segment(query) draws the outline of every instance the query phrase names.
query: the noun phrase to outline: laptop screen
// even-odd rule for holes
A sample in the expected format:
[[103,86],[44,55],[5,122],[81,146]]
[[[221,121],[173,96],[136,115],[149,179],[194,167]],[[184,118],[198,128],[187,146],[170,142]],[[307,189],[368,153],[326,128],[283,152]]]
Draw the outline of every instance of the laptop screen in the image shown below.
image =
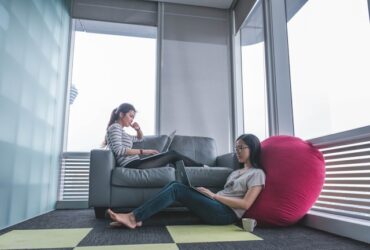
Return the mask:
[[166,152],[168,151],[171,144],[175,136],[176,132],[176,130],[174,130],[169,136],[169,137],[168,141],[166,145],[163,149],[162,152]]

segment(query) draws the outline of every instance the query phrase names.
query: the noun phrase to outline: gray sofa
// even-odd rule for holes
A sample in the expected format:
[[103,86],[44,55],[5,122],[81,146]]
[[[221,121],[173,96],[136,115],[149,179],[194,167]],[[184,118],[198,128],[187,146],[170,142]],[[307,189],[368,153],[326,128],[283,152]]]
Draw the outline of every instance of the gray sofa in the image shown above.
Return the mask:
[[[116,163],[113,154],[110,150],[96,149],[91,151],[90,160],[89,191],[89,206],[94,207],[96,217],[100,218],[104,217],[105,210],[109,207],[129,211],[139,206],[155,194],[164,186],[170,182],[177,179],[175,169],[169,165],[157,168],[141,170],[116,167]],[[218,191],[222,189],[226,181],[227,176],[235,169],[239,167],[236,157],[232,153],[219,156],[217,153],[216,144],[214,139],[205,137],[183,136],[176,135],[171,144],[169,150],[174,150],[204,164],[204,167],[194,166],[186,166],[186,170],[191,181],[194,186],[204,186],[214,191]],[[160,151],[168,142],[168,136],[162,135],[160,136],[149,136],[145,137],[143,142],[135,143],[133,147],[135,148],[156,149]],[[181,204],[175,203],[168,209],[176,209],[183,208]]]

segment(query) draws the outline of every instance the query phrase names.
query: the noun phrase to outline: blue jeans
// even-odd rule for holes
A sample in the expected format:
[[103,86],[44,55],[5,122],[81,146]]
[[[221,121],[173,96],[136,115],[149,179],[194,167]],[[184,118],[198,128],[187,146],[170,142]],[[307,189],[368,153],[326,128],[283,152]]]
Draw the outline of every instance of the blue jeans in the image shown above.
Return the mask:
[[149,156],[148,158],[144,158],[136,160],[130,162],[126,165],[123,167],[129,168],[144,169],[160,167],[170,163],[174,163],[177,161],[183,160],[186,166],[203,166],[203,164],[189,158],[173,150],[171,150],[164,153]]
[[152,198],[137,208],[132,211],[137,221],[143,221],[167,207],[176,201],[180,202],[196,215],[200,217],[206,224],[223,225],[231,224],[237,221],[237,216],[231,208],[221,203],[220,202],[204,196],[191,188],[185,185],[175,181],[173,181],[165,186],[163,189]]

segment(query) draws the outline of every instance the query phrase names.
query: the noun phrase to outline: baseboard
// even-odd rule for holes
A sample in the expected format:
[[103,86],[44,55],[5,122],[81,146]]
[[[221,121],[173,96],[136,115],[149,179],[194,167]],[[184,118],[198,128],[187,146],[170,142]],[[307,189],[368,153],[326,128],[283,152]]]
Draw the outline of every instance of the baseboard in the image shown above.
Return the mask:
[[56,209],[85,209],[89,208],[88,201],[57,201],[56,205]]
[[370,244],[370,221],[353,218],[337,215],[314,211],[310,211],[301,221],[303,225],[324,231],[345,237],[364,242]]

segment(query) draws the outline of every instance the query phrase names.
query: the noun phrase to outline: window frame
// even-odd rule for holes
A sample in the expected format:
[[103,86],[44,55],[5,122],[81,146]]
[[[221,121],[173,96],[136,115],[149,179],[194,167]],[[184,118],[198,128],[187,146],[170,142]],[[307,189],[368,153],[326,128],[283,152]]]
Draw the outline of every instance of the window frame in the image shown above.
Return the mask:
[[[68,70],[68,80],[66,88],[66,96],[64,109],[64,126],[62,138],[62,150],[61,154],[68,152],[77,152],[75,151],[67,151],[68,141],[68,135],[70,112],[70,106],[69,102],[70,96],[70,91],[72,84],[73,66],[73,62],[75,42],[75,34],[77,30],[76,28],[77,18],[71,18],[71,22],[69,42],[69,52],[68,59],[69,57]],[[155,99],[155,111],[154,131],[154,135],[159,135],[160,127],[160,93],[160,83],[161,79],[160,72],[160,68],[162,57],[161,44],[161,40],[159,36],[162,36],[162,32],[161,25],[156,26],[156,30],[157,28],[156,37],[156,49],[155,53],[156,55],[155,64],[156,62],[155,69],[156,74],[155,79],[155,93],[154,91]],[[159,19],[160,15],[158,11],[158,22],[162,19]],[[106,22],[105,20],[101,22]]]

